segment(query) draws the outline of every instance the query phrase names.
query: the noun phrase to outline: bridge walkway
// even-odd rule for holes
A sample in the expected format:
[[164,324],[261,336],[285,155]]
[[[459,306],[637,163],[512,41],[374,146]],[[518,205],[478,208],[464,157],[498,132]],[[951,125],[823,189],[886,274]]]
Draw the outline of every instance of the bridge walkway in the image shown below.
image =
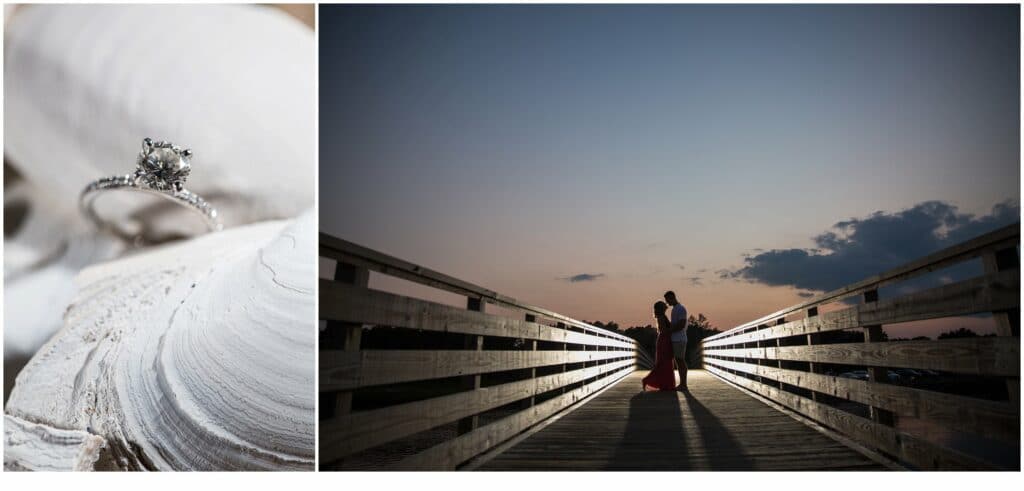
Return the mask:
[[690,392],[641,392],[641,379],[647,372],[634,372],[581,406],[522,438],[479,465],[477,470],[638,470],[661,471],[704,470],[886,470],[885,466],[807,424],[702,370],[691,370],[689,374]]

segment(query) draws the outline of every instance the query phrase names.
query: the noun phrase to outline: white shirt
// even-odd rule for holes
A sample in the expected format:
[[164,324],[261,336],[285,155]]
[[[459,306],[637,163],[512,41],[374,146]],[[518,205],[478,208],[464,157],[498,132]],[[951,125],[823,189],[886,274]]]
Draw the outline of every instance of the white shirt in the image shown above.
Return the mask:
[[677,303],[671,310],[670,321],[672,325],[676,325],[677,321],[682,321],[684,326],[684,330],[673,332],[671,334],[671,341],[680,343],[688,341],[687,340],[685,325],[687,317],[687,310],[681,303]]

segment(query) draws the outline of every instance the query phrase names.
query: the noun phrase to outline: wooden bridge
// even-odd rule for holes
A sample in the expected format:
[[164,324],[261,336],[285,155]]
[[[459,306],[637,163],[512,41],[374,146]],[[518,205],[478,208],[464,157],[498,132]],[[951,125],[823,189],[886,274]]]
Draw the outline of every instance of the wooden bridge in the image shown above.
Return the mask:
[[[1020,469],[1019,227],[1018,223],[702,340],[698,356],[705,369],[690,371],[690,392],[641,392],[639,381],[651,360],[633,339],[516,300],[469,283],[321,233],[320,260],[334,265],[334,276],[320,280],[320,417],[319,460],[322,470],[470,470],[773,470]],[[887,340],[884,326],[927,319],[990,315],[998,336],[930,340]],[[398,279],[420,299],[370,288],[370,273]],[[963,271],[973,264],[979,271],[970,278],[917,286],[952,265]]]

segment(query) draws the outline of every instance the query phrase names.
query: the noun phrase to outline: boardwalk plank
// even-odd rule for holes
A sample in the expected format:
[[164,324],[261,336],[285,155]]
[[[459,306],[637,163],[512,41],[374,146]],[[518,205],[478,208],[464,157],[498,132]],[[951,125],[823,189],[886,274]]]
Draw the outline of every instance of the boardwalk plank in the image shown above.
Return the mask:
[[886,468],[854,450],[734,388],[703,371],[691,370],[689,379],[690,395],[673,392],[640,392],[640,379],[646,372],[636,372],[587,403],[483,463],[479,470],[881,470]]

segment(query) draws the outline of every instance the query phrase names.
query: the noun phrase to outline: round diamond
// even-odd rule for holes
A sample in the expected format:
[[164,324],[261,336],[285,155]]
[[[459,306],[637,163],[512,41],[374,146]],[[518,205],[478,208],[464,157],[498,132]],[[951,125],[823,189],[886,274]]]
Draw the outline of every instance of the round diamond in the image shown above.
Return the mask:
[[140,156],[136,174],[145,184],[152,188],[163,190],[181,190],[190,171],[190,165],[187,158],[169,146],[154,146]]

